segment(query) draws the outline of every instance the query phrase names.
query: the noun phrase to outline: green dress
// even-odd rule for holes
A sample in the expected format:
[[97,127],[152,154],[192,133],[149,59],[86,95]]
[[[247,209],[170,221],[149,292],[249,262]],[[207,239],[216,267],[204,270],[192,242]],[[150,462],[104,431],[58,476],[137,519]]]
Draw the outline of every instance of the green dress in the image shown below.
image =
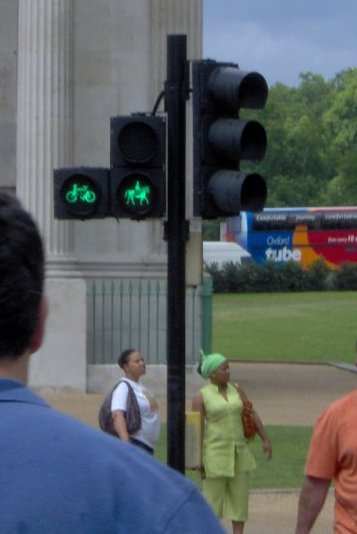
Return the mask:
[[[241,399],[235,387],[229,383],[227,386],[227,401],[218,391],[218,387],[211,383],[200,390],[203,396],[206,417],[203,440],[203,464],[207,478],[228,477],[234,477],[236,466],[240,472],[248,472],[256,469],[256,463],[244,435],[241,417],[243,406]],[[235,461],[239,463],[235,466]]]

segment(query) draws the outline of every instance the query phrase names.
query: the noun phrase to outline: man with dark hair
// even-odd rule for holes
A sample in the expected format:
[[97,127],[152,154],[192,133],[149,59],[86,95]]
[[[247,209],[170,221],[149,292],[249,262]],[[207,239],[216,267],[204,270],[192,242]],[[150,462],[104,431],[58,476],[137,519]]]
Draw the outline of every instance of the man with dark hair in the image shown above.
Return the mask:
[[54,410],[25,386],[30,356],[41,346],[44,334],[47,305],[43,292],[44,274],[44,256],[41,237],[33,220],[14,197],[0,193],[0,452],[0,479],[1,483],[0,516],[1,531],[7,534],[24,533],[78,534],[151,533],[219,533],[223,530],[195,487],[174,471],[160,464],[148,455],[119,440],[104,434]]

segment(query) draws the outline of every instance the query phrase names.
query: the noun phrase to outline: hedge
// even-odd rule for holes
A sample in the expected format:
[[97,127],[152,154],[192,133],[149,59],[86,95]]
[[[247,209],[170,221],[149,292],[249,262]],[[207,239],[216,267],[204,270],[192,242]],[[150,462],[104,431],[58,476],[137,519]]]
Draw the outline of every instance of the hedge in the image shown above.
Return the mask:
[[343,263],[337,270],[329,269],[323,260],[317,260],[308,269],[304,269],[297,263],[292,261],[285,263],[266,262],[262,264],[251,263],[242,265],[231,261],[225,262],[220,269],[215,262],[205,266],[205,271],[211,275],[213,283],[213,289],[215,293],[245,293],[268,292],[281,292],[351,290],[357,290],[357,264],[349,263]]

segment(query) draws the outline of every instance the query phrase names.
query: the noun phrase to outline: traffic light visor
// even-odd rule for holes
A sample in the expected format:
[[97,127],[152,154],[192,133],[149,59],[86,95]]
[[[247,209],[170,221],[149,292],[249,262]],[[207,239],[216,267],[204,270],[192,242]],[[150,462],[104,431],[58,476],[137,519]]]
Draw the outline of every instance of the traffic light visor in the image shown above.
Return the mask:
[[125,160],[134,163],[145,163],[150,161],[155,156],[158,144],[158,141],[156,133],[150,125],[142,121],[133,121],[127,123],[121,130],[118,136],[118,146]]
[[265,79],[260,73],[243,71],[237,67],[219,66],[214,69],[210,75],[209,80],[209,90],[217,105],[228,113],[233,112],[240,108],[260,109],[264,107],[268,96],[268,87]]
[[223,212],[227,214],[236,214],[240,211],[261,211],[264,207],[267,196],[267,188],[264,178],[257,173],[245,174],[238,171],[226,170],[221,170],[214,173],[209,180],[209,192],[216,206]]
[[111,137],[110,154],[111,168],[138,166],[143,167],[163,167],[165,163],[166,151],[166,126],[164,118],[152,115],[147,115],[135,114],[137,115],[111,117]]
[[225,119],[219,119],[211,124],[209,131],[209,141],[213,149],[219,157],[228,158],[234,165],[241,159],[258,161],[264,157],[267,145],[267,137],[264,127],[256,121],[247,121],[236,119],[223,118]]

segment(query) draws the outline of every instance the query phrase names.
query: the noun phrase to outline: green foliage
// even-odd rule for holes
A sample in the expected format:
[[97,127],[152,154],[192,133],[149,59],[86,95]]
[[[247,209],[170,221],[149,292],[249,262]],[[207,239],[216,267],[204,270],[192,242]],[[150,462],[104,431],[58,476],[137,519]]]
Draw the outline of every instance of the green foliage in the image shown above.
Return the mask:
[[211,275],[213,283],[213,288],[214,292],[222,293],[226,292],[227,283],[225,271],[226,263],[224,265],[222,270],[215,261],[206,268],[207,272]]
[[202,221],[202,237],[203,241],[219,241],[220,239],[220,224],[219,220],[205,220],[207,221]]
[[256,169],[251,169],[251,164],[246,170],[256,170],[268,179],[268,205],[272,207],[277,206],[357,205],[357,187],[356,183],[357,169],[356,144],[357,120],[357,68],[341,72],[330,81],[325,81],[322,76],[304,72],[300,77],[300,86],[291,88],[279,83],[270,88],[268,101],[265,110],[245,112],[244,118],[254,118],[263,123],[268,135],[268,149],[265,157]]
[[334,281],[334,285],[335,289],[342,290],[357,290],[357,269],[355,264],[349,263],[345,263],[341,266],[340,270],[335,273]]
[[250,263],[241,265],[233,262],[225,262],[220,269],[216,263],[207,265],[205,269],[212,277],[214,293],[244,293],[277,292],[319,291],[328,290],[357,290],[357,265],[350,263],[342,264],[339,270],[330,270],[323,260],[317,260],[306,270],[298,263],[291,261],[281,264],[267,261],[261,264]]
[[[310,290],[314,291],[325,290],[330,290],[334,285],[335,271],[331,271],[327,266],[323,259],[318,259],[320,260],[315,261],[306,272],[306,287]],[[356,271],[357,274],[357,268]]]

